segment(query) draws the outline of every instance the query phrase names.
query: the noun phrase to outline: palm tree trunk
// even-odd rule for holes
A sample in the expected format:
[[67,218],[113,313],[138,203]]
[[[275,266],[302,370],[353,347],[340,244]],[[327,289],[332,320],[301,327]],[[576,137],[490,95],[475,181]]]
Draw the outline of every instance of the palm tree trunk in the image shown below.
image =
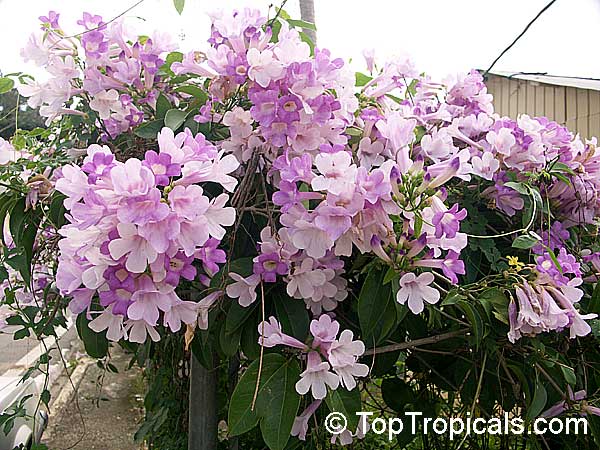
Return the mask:
[[[315,19],[314,0],[299,0],[301,18],[303,21],[315,24]],[[304,29],[305,34],[307,35],[316,46],[317,42],[316,30]]]

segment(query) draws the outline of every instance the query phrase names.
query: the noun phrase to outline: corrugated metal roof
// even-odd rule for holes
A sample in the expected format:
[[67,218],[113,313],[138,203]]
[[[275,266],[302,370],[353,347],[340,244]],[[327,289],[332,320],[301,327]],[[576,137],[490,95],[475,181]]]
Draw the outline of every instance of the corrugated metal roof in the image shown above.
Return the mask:
[[544,73],[509,72],[507,71],[493,71],[488,74],[509,78],[519,79],[554,85],[594,90],[600,91],[600,79],[589,78],[571,77],[557,76]]

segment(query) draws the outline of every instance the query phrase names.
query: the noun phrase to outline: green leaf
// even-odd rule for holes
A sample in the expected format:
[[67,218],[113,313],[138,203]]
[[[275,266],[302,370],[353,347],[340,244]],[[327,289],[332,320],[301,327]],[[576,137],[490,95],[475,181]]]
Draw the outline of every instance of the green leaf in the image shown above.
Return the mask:
[[233,333],[226,333],[226,326],[221,325],[219,335],[219,344],[221,349],[226,356],[233,356],[238,351],[240,346],[241,330],[239,330]]
[[372,77],[360,72],[356,72],[355,77],[355,84],[357,87],[361,87],[366,85],[368,83],[373,79]]
[[564,365],[560,365],[561,373],[562,371],[565,380],[569,385],[574,386],[575,386],[576,382],[576,375],[573,369],[570,367]]
[[147,139],[156,139],[158,134],[164,126],[164,119],[158,119],[153,121],[147,122],[135,129],[135,135],[142,138]]
[[24,328],[17,330],[13,335],[13,340],[20,340],[30,336],[30,332],[28,328]]
[[485,332],[485,326],[480,314],[476,307],[470,302],[466,300],[458,300],[457,305],[463,312],[469,321],[473,332],[473,336],[475,340],[476,348],[478,348],[480,343],[484,336]]
[[359,389],[355,388],[351,391],[346,390],[345,388],[340,387],[337,389],[329,392],[325,400],[329,409],[333,412],[338,412],[344,415],[348,423],[347,429],[353,432],[357,428],[359,421],[359,416],[356,415],[356,412],[361,411],[362,405]]
[[184,93],[192,96],[200,101],[200,103],[205,104],[208,99],[208,96],[206,92],[197,86],[189,84],[180,86],[175,89],[176,92]]
[[18,271],[23,277],[28,286],[30,282],[30,265],[27,259],[27,255],[22,247],[20,247],[17,252],[5,260],[6,264]]
[[590,426],[591,432],[593,436],[595,442],[597,446],[597,448],[600,448],[600,417],[590,414],[591,415],[587,415],[587,420]]
[[233,300],[228,310],[225,325],[225,332],[228,334],[232,334],[238,331],[244,324],[252,314],[256,307],[258,306],[259,302],[255,302],[248,307],[244,307],[240,306],[237,300]]
[[252,320],[248,321],[242,329],[240,343],[242,352],[248,359],[253,360],[259,358],[260,354],[260,347],[258,343],[259,339],[258,327],[257,327],[256,323],[258,323],[258,317],[254,317]]
[[44,389],[41,394],[40,396],[40,400],[48,407],[51,397],[50,391],[46,389]]
[[183,11],[185,4],[185,0],[173,0],[174,6],[178,13],[181,15]]
[[415,394],[412,388],[404,381],[398,378],[387,378],[382,381],[381,390],[382,397],[386,404],[386,405],[399,412],[405,410],[407,404],[413,404],[415,400]]
[[300,395],[296,392],[295,385],[300,376],[300,370],[295,359],[288,360],[280,354],[271,353],[264,356],[257,397],[254,412],[251,408],[257,381],[260,361],[256,360],[251,364],[241,378],[230,400],[228,419],[229,431],[231,436],[236,436],[244,433],[254,428],[259,422],[264,441],[271,450],[283,450],[289,440],[291,431],[301,400]]
[[301,20],[291,19],[287,19],[287,22],[292,26],[301,28],[306,29],[308,29],[316,31],[317,29],[315,24]]
[[271,26],[272,36],[270,42],[275,43],[277,43],[280,30],[281,30],[281,22],[279,21],[274,21]]
[[98,333],[89,328],[89,321],[86,316],[86,312],[84,312],[79,314],[76,320],[76,326],[78,333],[84,344],[85,349],[89,356],[96,358],[102,358],[106,356],[108,352],[109,344],[106,336],[106,332]]
[[491,314],[503,323],[508,324],[508,310],[509,300],[502,290],[495,288],[488,288],[478,297],[488,316]]
[[64,201],[66,197],[62,194],[55,191],[51,202],[49,207],[48,216],[52,223],[57,229],[62,227],[66,222],[65,216],[66,210],[64,206]]
[[591,299],[588,305],[587,312],[590,313],[600,313],[600,283],[596,283],[595,287],[592,294]]
[[156,107],[156,118],[159,119],[164,119],[165,116],[168,110],[172,108],[171,104],[164,94],[161,93],[158,98],[157,100]]
[[544,408],[546,404],[547,400],[547,392],[545,388],[542,383],[537,380],[533,397],[528,407],[526,417],[530,420],[538,417]]
[[4,266],[0,264],[0,284],[7,280],[9,276],[8,272]]
[[511,188],[524,195],[529,195],[529,187],[526,185],[522,183],[518,182],[508,182],[504,183],[504,186]]
[[283,332],[296,338],[302,342],[304,342],[308,333],[310,320],[304,301],[292,298],[280,291],[275,291],[271,296],[275,305],[278,320],[282,326]]
[[396,314],[395,299],[392,289],[391,284],[384,284],[385,272],[378,270],[371,270],[367,276],[359,295],[358,312],[360,326],[362,334],[362,339],[368,347],[381,342],[389,333],[396,322]]
[[529,249],[536,245],[539,241],[538,238],[535,237],[531,235],[521,235],[523,236],[519,236],[512,242],[512,247],[520,249]]
[[567,173],[571,175],[576,175],[576,174],[570,167],[565,164],[561,162],[555,162],[552,167],[551,171],[555,176],[554,172],[560,172]]
[[0,78],[0,94],[3,94],[13,89],[14,85],[14,81],[9,78],[4,77]]
[[450,290],[447,295],[441,303],[440,306],[453,305],[455,305],[460,299],[464,300],[466,297],[455,290]]
[[25,210],[26,206],[25,202],[25,198],[21,198],[16,201],[13,207],[10,211],[9,224],[9,228],[15,244],[18,247],[21,243],[21,235],[23,230],[22,225],[25,219]]
[[187,112],[175,109],[171,109],[166,113],[164,121],[165,125],[170,128],[174,131],[177,131],[183,124],[187,116]]

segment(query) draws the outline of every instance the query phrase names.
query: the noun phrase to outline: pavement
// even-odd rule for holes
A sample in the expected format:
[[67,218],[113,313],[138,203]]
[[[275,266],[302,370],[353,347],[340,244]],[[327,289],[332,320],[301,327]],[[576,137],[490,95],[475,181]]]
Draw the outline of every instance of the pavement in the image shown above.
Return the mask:
[[[77,357],[74,368],[71,372],[70,381],[64,373],[54,385],[63,386],[60,391],[52,394],[56,401],[50,404],[50,418],[48,426],[41,440],[51,450],[139,450],[146,448],[134,442],[134,434],[138,429],[143,418],[143,382],[140,369],[136,366],[127,369],[131,357],[118,346],[113,346],[111,354],[111,362],[118,369],[118,373],[105,371],[98,367],[94,360],[86,356]],[[72,385],[76,387],[75,394]]]
[[[144,448],[134,442],[134,435],[143,419],[143,403],[144,383],[141,369],[136,365],[128,369],[131,356],[117,345],[111,348],[111,362],[118,370],[118,374],[102,370],[94,360],[86,355],[82,343],[78,338],[75,326],[71,325],[67,330],[59,329],[59,345],[62,355],[61,360],[54,337],[44,339],[51,356],[50,383],[49,387],[51,395],[48,426],[42,437],[42,443],[46,444],[49,450],[139,450]],[[44,351],[44,347],[34,338],[23,339],[15,341],[12,335],[14,328],[0,334],[0,376],[21,376],[28,367],[35,362]]]

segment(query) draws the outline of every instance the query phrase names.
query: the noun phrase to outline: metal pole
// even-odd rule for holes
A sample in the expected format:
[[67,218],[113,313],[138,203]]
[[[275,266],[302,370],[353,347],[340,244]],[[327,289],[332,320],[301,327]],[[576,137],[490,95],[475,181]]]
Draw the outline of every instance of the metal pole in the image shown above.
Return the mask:
[[189,413],[188,450],[217,450],[217,431],[218,427],[217,420],[218,416],[216,395],[217,383],[215,370],[208,370],[202,366],[196,357],[192,354],[190,358],[191,366],[190,382]]

